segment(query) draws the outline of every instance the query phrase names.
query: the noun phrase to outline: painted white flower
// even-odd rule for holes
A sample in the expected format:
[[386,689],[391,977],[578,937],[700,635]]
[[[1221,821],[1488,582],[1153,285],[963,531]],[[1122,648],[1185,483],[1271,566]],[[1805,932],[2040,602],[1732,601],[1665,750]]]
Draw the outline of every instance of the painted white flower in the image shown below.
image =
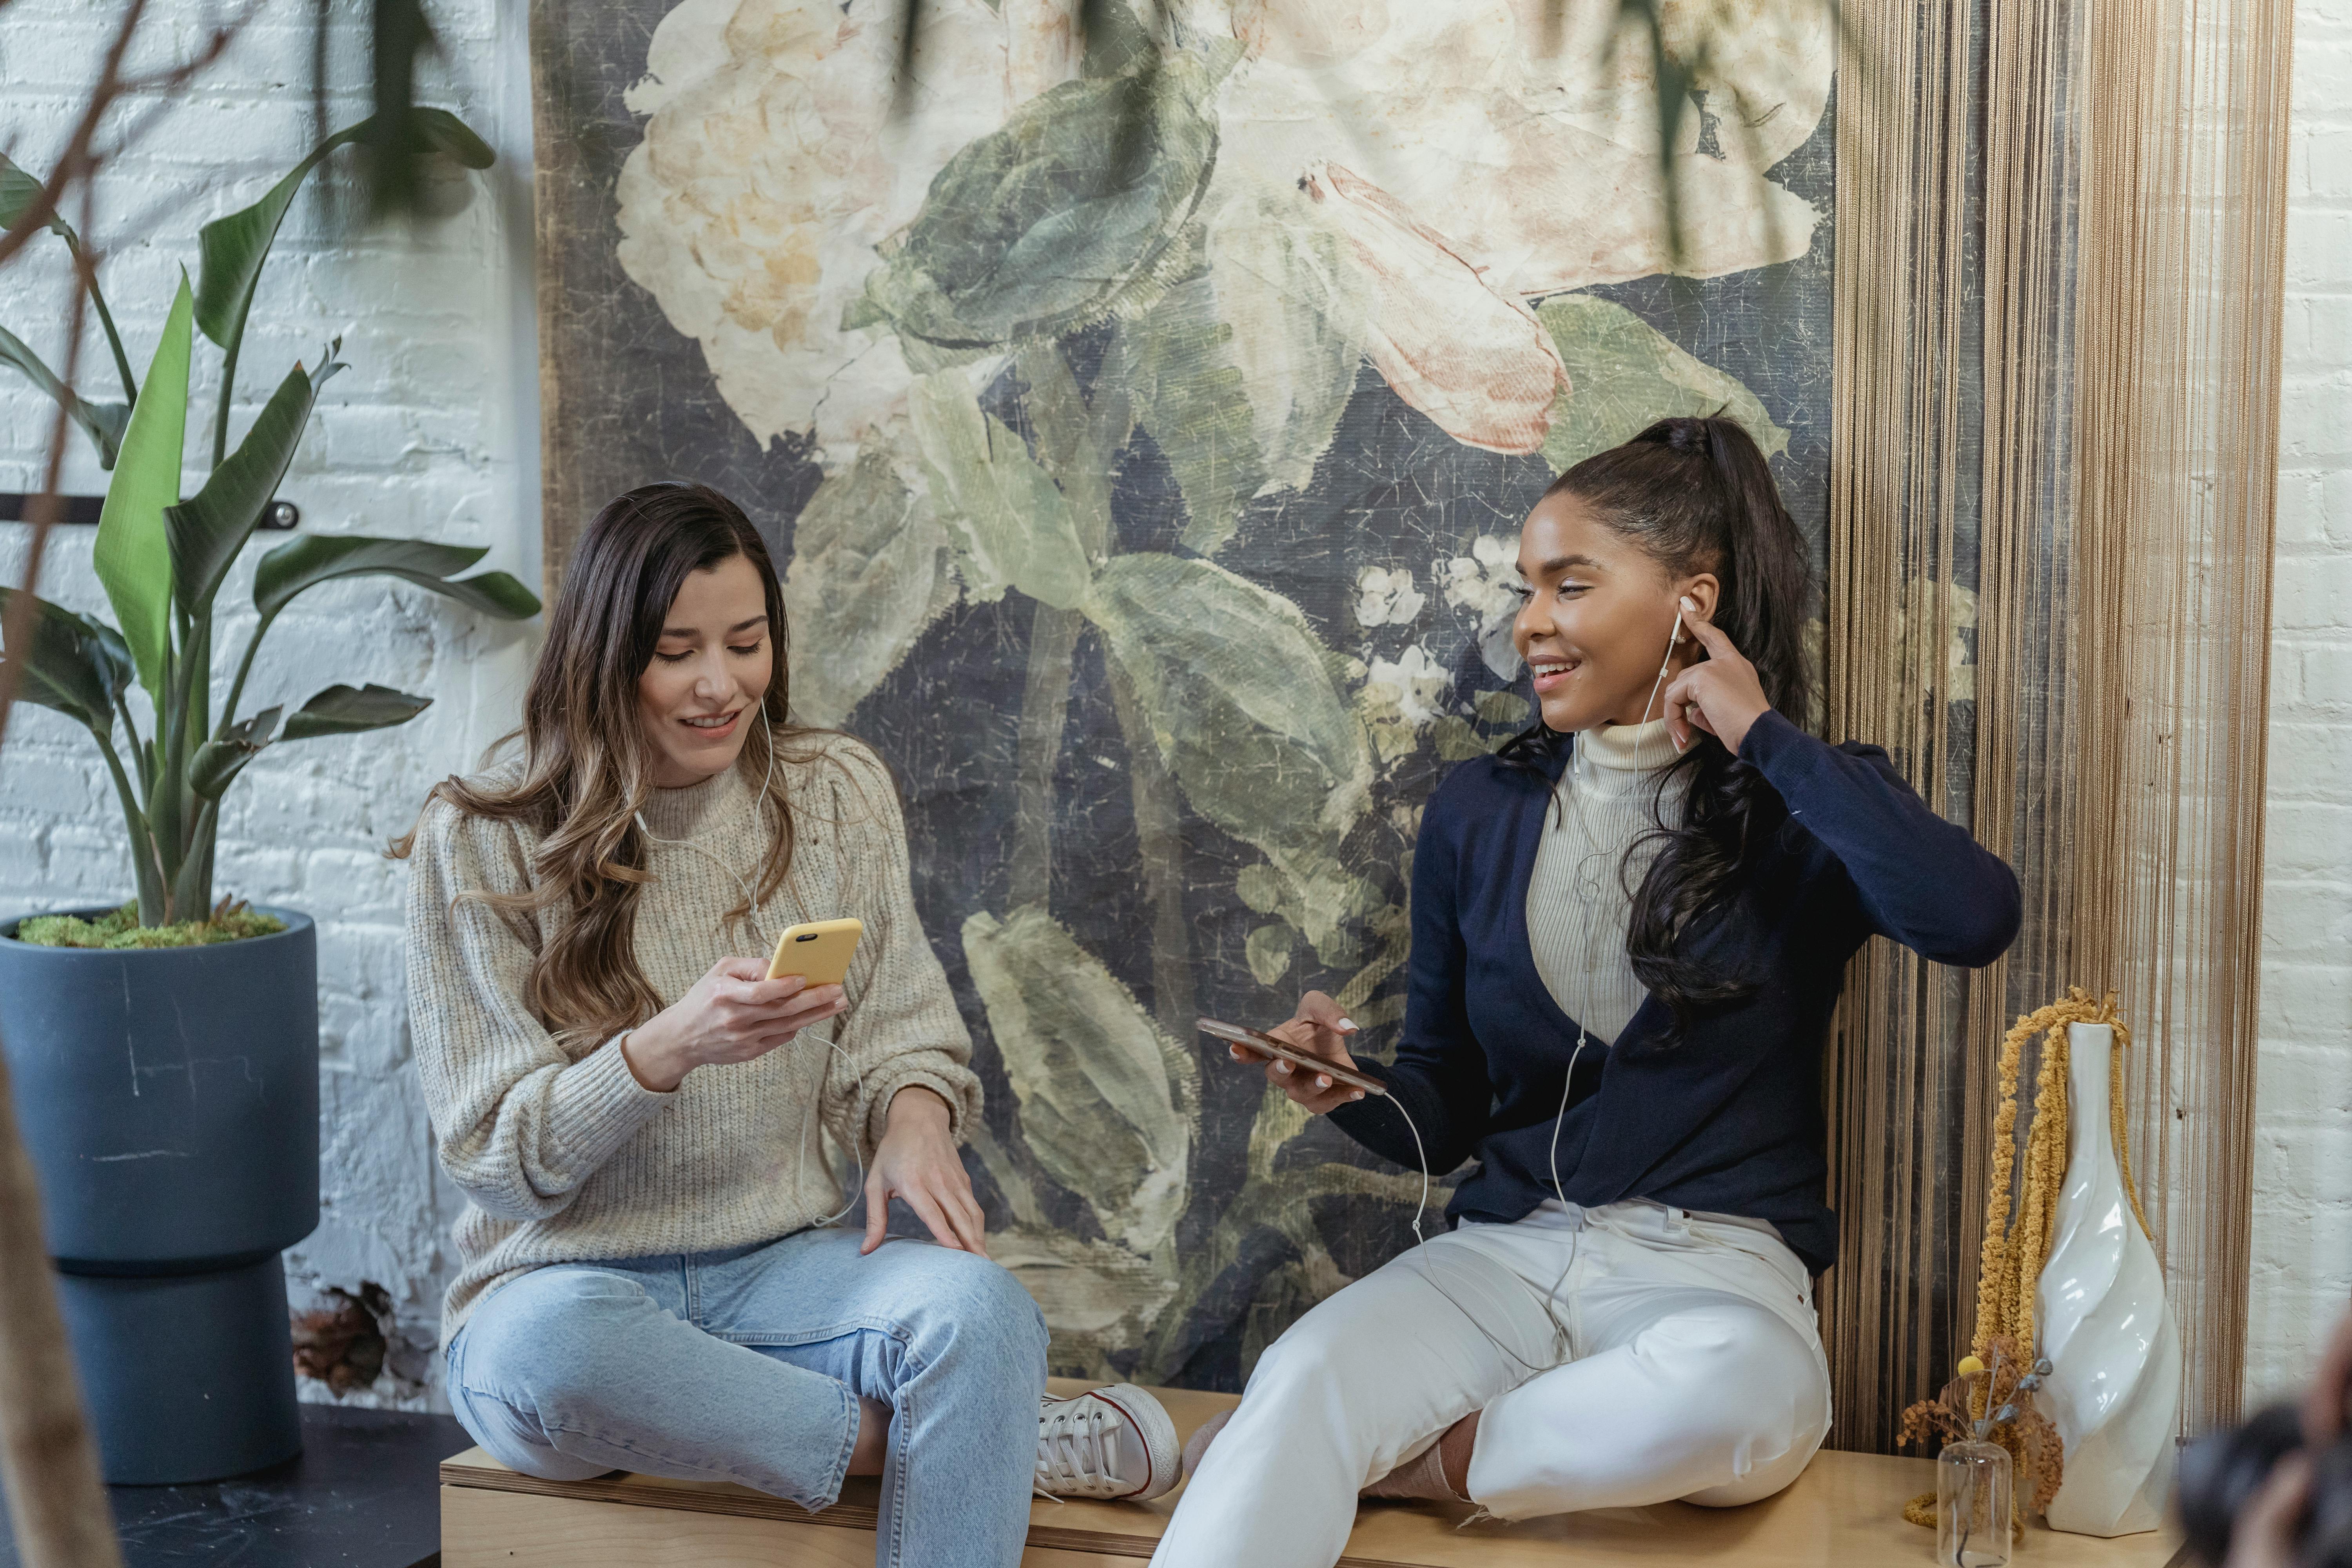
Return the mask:
[[1513,588],[1518,580],[1516,568],[1517,541],[1482,534],[1473,542],[1470,556],[1447,559],[1437,571],[1448,605],[1470,608],[1481,617],[1477,638],[1483,660],[1498,679],[1516,680],[1523,665],[1511,640],[1511,627],[1519,604]]
[[[1669,268],[1659,184],[1654,74],[1645,36],[1628,28],[1612,41],[1620,7],[1537,0],[1192,0],[1187,20],[1204,32],[1228,27],[1248,51],[1220,100],[1221,159],[1279,183],[1297,181],[1318,159],[1340,160],[1432,230],[1501,292],[1528,298],[1644,276]],[[1708,278],[1804,254],[1821,215],[1765,174],[1811,136],[1823,113],[1836,60],[1835,24],[1830,5],[1771,0],[1670,0],[1661,9],[1667,56],[1688,64],[1706,47],[1674,156],[1685,221],[1684,273]]]
[[1392,705],[1394,712],[1408,725],[1417,730],[1437,718],[1441,700],[1452,683],[1451,673],[1418,644],[1408,647],[1395,660],[1374,659],[1370,663],[1367,682],[1368,695],[1384,710]]
[[625,98],[629,109],[650,117],[616,184],[619,260],[629,276],[656,297],[673,328],[699,341],[721,396],[757,439],[812,433],[829,473],[854,459],[862,444],[897,444],[912,376],[895,335],[885,330],[843,330],[841,317],[879,260],[874,247],[917,215],[932,177],[963,145],[1002,125],[1007,108],[1005,25],[984,0],[927,0],[918,47],[912,113],[893,114],[898,5],[886,0],[687,0],[663,16],[648,46],[647,74]]
[[1389,625],[1410,625],[1418,618],[1426,603],[1426,596],[1415,588],[1412,573],[1408,569],[1389,570],[1368,566],[1360,573],[1358,584],[1360,596],[1356,615],[1359,624],[1368,628]]

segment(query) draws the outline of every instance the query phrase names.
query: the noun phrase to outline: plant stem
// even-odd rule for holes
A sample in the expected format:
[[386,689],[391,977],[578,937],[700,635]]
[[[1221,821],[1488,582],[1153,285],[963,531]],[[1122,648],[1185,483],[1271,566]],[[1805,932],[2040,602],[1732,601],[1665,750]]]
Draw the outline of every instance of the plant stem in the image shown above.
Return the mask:
[[244,649],[212,738],[220,739],[229,726],[236,722],[239,701],[261,640],[274,621],[274,616],[265,616],[257,623]]
[[212,466],[216,468],[225,461],[231,406],[243,333],[241,322],[239,329],[225,350],[222,376],[214,437]]
[[130,779],[109,736],[93,729],[93,733],[111,773],[130,839],[138,898],[143,914],[152,903],[159,908],[163,900],[160,881],[155,874],[151,833]]
[[1017,729],[1017,792],[1009,901],[1012,907],[1048,905],[1052,871],[1051,847],[1055,772],[1065,731],[1075,649],[1084,623],[1080,615],[1036,602],[1031,625],[1026,682]]
[[1152,945],[1154,1011],[1161,1026],[1176,1041],[1192,1040],[1197,1014],[1190,953],[1190,937],[1183,909],[1181,816],[1174,783],[1165,768],[1156,738],[1124,671],[1111,658],[1108,663],[1114,706],[1129,754],[1132,799],[1148,894],[1153,911]]
[[111,352],[127,402],[135,406],[138,392],[133,372],[114,321],[98,283],[95,266],[83,258],[77,245],[77,257],[90,301],[97,312]]
[[142,797],[152,787],[152,752],[139,731],[130,707],[119,692],[113,701],[116,721],[123,729]]

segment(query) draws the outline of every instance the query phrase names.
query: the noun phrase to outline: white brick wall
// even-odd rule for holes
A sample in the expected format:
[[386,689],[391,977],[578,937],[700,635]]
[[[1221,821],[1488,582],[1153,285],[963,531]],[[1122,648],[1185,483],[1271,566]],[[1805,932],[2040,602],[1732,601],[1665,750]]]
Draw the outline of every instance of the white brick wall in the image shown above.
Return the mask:
[[[394,1370],[437,1385],[434,1342],[457,1197],[435,1171],[405,1029],[400,922],[405,869],[380,857],[436,777],[463,769],[514,719],[530,634],[477,617],[420,590],[367,581],[317,590],[279,620],[257,663],[248,699],[299,701],[325,684],[374,680],[436,699],[434,707],[401,731],[286,745],[257,761],[230,795],[221,841],[218,890],[306,910],[319,921],[322,1037],[322,1223],[287,1259],[298,1302],[320,1285],[383,1284],[408,1343],[394,1347]],[[417,227],[339,235],[313,194],[296,201],[265,273],[244,353],[236,435],[289,366],[340,334],[349,369],[331,384],[282,493],[301,506],[306,529],[412,536],[489,547],[488,564],[538,583],[536,366],[530,300],[530,116],[522,7],[487,0],[439,0],[433,8],[443,63],[427,66],[426,100],[454,107],[499,153],[460,214]],[[111,252],[101,279],[142,369],[201,223],[255,200],[312,143],[310,0],[270,0],[257,26],[105,174],[92,237]],[[0,912],[116,901],[131,885],[110,790],[88,737],[60,717],[34,708],[16,714],[0,763]],[[0,80],[8,84],[8,151],[44,174],[98,44],[87,0],[21,0],[0,12]],[[63,357],[62,247],[47,241],[0,273],[0,320],[58,364]],[[11,374],[0,380],[0,489],[36,489],[49,406]],[[89,564],[93,529],[57,534],[41,591],[79,609],[106,607]],[[186,48],[218,6],[184,0],[151,6],[157,44]],[[207,458],[218,354],[199,338],[190,453]],[[365,76],[356,11],[340,4],[331,76],[352,85]],[[20,581],[26,530],[0,522],[0,576]],[[68,489],[99,494],[104,480],[78,434]],[[111,385],[103,342],[93,331],[84,348],[85,385]],[[248,605],[251,563],[273,539],[265,534],[222,594],[222,604]],[[335,129],[368,112],[363,95],[346,90],[329,99]],[[389,1376],[378,1390],[402,1404],[438,1396]],[[240,649],[250,609],[224,625],[224,665]]]
[[2261,1045],[2255,1157],[2252,1302],[2247,1383],[2251,1397],[2293,1389],[2307,1375],[2323,1337],[2352,1303],[2352,6],[2344,0],[2301,0],[2296,8],[2273,656]]
[[[2292,1385],[2352,1288],[2352,0],[2305,0],[2298,8],[2278,608],[2250,1387]],[[398,921],[402,872],[376,856],[436,776],[462,767],[511,721],[530,648],[521,632],[477,621],[419,591],[366,584],[320,591],[279,625],[257,672],[256,696],[298,700],[330,680],[379,680],[437,699],[405,730],[287,747],[257,762],[236,791],[222,843],[222,889],[305,908],[321,925],[326,1210],[320,1231],[289,1258],[299,1285],[383,1283],[415,1348],[398,1363],[437,1380],[429,1347],[456,1199],[433,1169],[403,1020]],[[491,563],[537,581],[536,384],[530,299],[529,93],[520,6],[487,0],[437,0],[436,100],[455,105],[501,156],[462,214],[416,230],[333,240],[314,199],[297,202],[263,286],[241,377],[249,400],[337,332],[346,360],[286,488],[311,526],[488,545]],[[306,0],[277,0],[253,31],[109,174],[94,236],[113,252],[105,277],[139,361],[150,351],[177,266],[193,264],[196,226],[259,195],[311,135]],[[20,712],[0,766],[0,912],[122,898],[129,878],[102,773],[79,731],[53,715]],[[9,146],[36,169],[55,144],[92,49],[89,10],[75,0],[17,0],[0,14],[0,81],[9,86]],[[56,247],[41,246],[0,274],[0,322],[56,356],[62,274]],[[48,405],[0,379],[0,489],[33,488]],[[66,531],[53,552],[43,591],[77,607],[101,608],[86,531]],[[0,574],[17,580],[25,530],[0,523]],[[345,17],[333,71],[358,79],[357,36]],[[94,494],[102,478],[78,448],[68,488]],[[209,16],[200,0],[158,0],[160,16]],[[337,126],[366,111],[347,93],[331,104]],[[184,26],[156,31],[184,47],[195,37]]]

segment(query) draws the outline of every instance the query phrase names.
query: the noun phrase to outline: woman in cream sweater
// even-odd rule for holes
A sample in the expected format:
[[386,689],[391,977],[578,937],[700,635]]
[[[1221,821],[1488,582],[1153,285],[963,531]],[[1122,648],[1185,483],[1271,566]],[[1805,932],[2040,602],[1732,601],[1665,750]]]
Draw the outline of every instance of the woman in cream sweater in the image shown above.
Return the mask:
[[[1126,1384],[1074,1400],[1042,1398],[1046,1328],[1023,1287],[986,1257],[983,1221],[956,1147],[981,1102],[966,1031],[912,906],[906,837],[892,781],[877,758],[846,735],[795,728],[788,717],[782,593],[761,538],[733,503],[702,486],[662,483],[626,493],[596,516],[569,564],[527,698],[520,746],[486,773],[438,784],[409,838],[408,976],[413,1037],[441,1163],[467,1197],[443,1325],[450,1395],[460,1422],[501,1463],[551,1479],[620,1469],[738,1482],[821,1510],[849,1474],[881,1475],[878,1563],[1007,1568],[1020,1559],[1032,1487],[1058,1495],[1156,1497],[1176,1479],[1174,1432],[1157,1403]],[[767,979],[765,955],[788,923],[847,915],[865,931],[843,985]],[[821,1153],[823,1129],[863,1160],[866,1233],[833,1227],[846,1206]],[[885,1237],[890,1198],[910,1206],[936,1243]]]

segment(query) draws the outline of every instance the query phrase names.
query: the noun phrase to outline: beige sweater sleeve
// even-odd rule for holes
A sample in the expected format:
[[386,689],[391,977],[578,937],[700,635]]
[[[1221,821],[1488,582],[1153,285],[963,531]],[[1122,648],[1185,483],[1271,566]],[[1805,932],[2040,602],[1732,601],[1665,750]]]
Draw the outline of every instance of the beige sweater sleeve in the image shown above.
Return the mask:
[[[982,1086],[968,1065],[971,1045],[946,977],[919,922],[912,894],[906,829],[894,783],[882,762],[860,743],[834,746],[834,806],[850,887],[859,907],[846,910],[866,927],[845,984],[849,1006],[835,1026],[835,1039],[841,1047],[828,1079],[825,1116],[835,1136],[847,1145],[855,1134],[869,1162],[886,1129],[890,1100],[901,1089],[928,1087],[948,1104],[958,1142],[981,1112]],[[861,1075],[865,1114],[857,1126]],[[803,832],[823,831],[819,825],[803,823]]]
[[442,1163],[457,1184],[488,1215],[510,1221],[543,1217],[568,1207],[581,1184],[673,1099],[638,1085],[614,1039],[575,1059],[555,1042],[522,1002],[536,951],[523,933],[532,928],[458,894],[467,891],[516,892],[527,887],[529,849],[513,825],[468,816],[437,799],[426,807],[415,837],[407,904],[407,984],[413,1043]]

